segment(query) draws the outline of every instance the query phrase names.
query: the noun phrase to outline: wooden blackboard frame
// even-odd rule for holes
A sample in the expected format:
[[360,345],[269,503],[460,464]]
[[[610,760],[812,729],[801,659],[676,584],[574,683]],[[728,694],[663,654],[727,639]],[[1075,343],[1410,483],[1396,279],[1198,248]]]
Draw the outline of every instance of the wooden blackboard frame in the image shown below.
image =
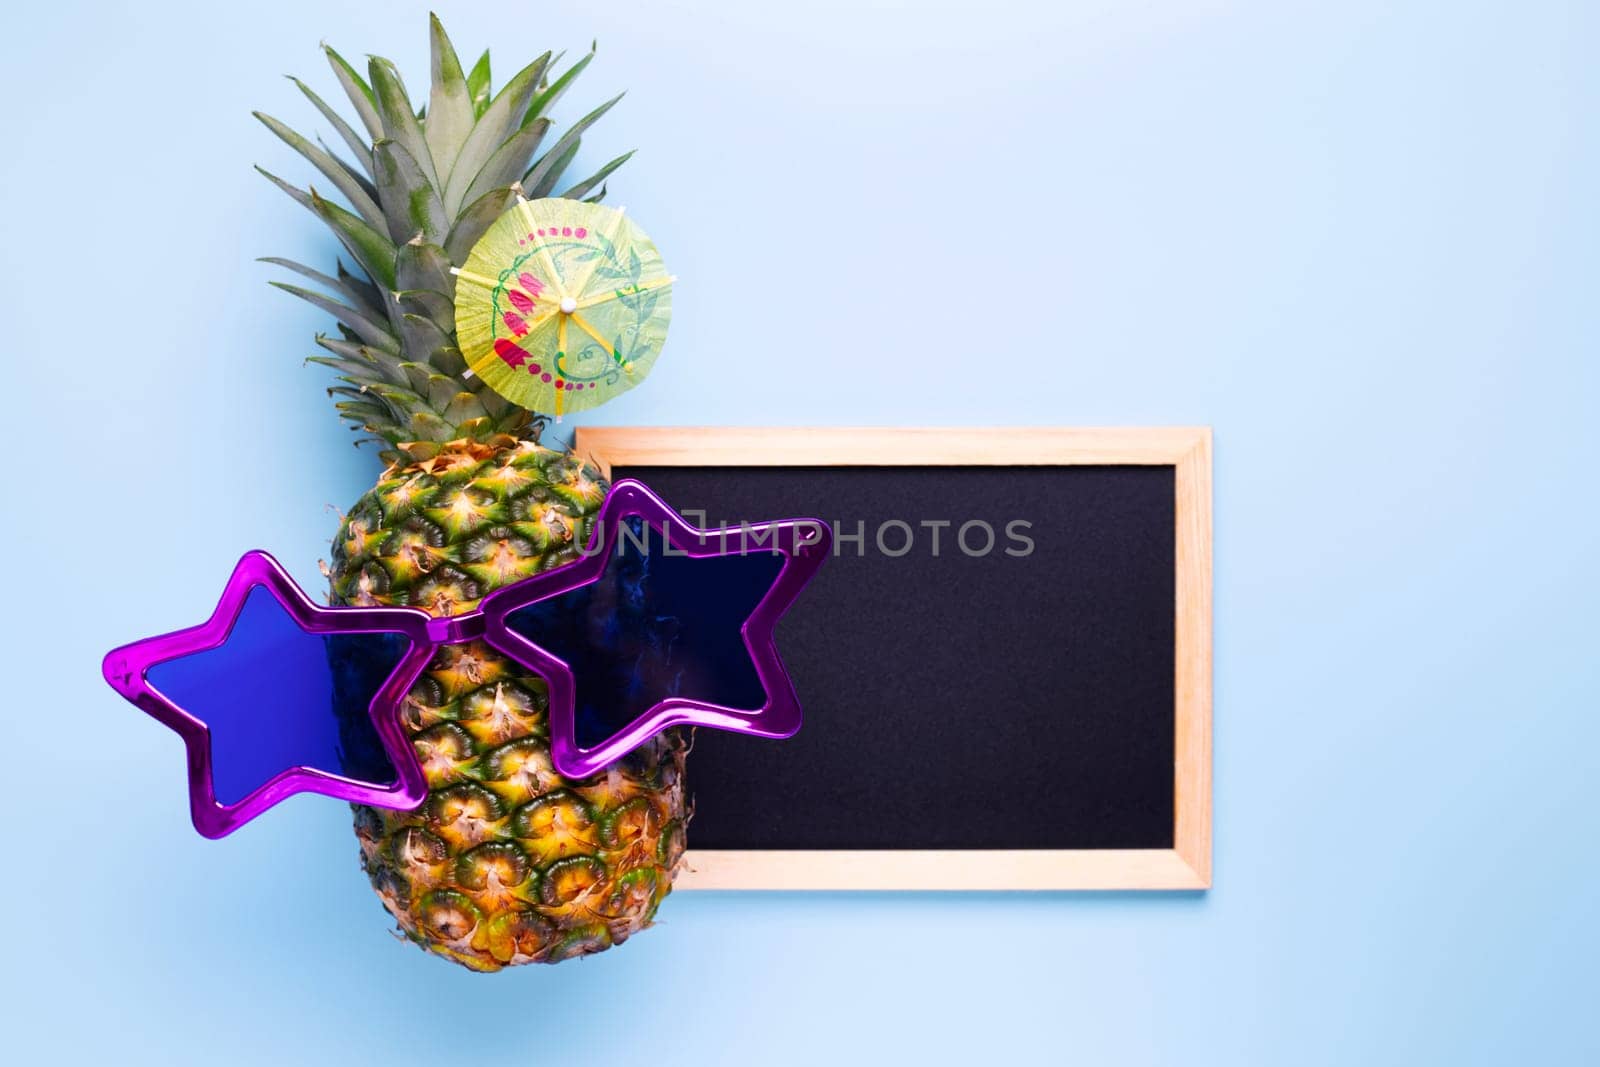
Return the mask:
[[1175,470],[1175,648],[1174,847],[1167,849],[999,850],[690,850],[675,887],[692,890],[1197,890],[1210,888],[1212,877],[1212,496],[1210,428],[941,428],[584,427],[576,430],[574,446],[609,475],[612,466],[1074,466],[1170,466]]

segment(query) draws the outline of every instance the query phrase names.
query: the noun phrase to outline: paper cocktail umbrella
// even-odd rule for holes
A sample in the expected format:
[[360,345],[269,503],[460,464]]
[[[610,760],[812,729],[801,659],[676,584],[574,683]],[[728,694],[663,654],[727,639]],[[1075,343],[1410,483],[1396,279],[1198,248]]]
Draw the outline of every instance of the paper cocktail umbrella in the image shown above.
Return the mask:
[[503,397],[528,410],[557,414],[590,409],[635,385],[649,372],[664,342],[670,315],[671,278],[665,273],[659,253],[644,232],[619,210],[570,199],[522,200],[499,218],[476,244],[457,274],[456,317],[458,344],[469,369]]

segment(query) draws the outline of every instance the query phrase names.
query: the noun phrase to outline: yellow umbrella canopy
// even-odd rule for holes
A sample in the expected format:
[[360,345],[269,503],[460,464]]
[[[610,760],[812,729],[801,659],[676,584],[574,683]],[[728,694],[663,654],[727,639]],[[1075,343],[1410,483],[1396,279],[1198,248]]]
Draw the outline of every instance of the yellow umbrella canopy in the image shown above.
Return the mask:
[[456,319],[458,345],[470,370],[503,397],[526,409],[557,414],[590,409],[638,384],[650,370],[664,342],[670,317],[672,278],[665,273],[659,253],[646,234],[620,210],[567,199],[522,200],[495,221],[473,249],[457,274]]

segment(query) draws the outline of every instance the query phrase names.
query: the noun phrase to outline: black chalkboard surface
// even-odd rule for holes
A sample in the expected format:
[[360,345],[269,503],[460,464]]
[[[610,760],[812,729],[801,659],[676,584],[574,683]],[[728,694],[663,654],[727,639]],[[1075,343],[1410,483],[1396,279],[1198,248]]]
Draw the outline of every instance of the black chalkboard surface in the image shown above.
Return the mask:
[[834,524],[835,552],[778,628],[778,645],[804,705],[805,725],[796,737],[778,743],[701,730],[690,760],[691,848],[712,850],[831,849],[1171,849],[1174,844],[1174,467],[1158,465],[662,466],[615,464],[611,475],[638,478],[701,525],[804,516]]
[[694,802],[687,854],[673,884],[680,889],[894,890],[1205,889],[1211,885],[1211,433],[1207,428],[905,428],[581,427],[573,446],[614,478],[637,476],[699,526],[791,517],[816,517],[835,526],[835,552],[777,628],[778,645],[805,708],[798,736],[779,742],[700,731],[686,781]]

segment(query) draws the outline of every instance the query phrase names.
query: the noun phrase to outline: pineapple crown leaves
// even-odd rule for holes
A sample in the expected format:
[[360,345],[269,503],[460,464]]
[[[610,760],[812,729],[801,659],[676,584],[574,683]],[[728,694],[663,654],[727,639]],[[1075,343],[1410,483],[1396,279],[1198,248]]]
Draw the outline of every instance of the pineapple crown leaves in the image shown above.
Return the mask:
[[338,332],[315,337],[325,354],[307,360],[333,368],[339,383],[328,390],[341,417],[382,447],[387,461],[428,460],[449,443],[509,436],[536,436],[545,419],[514,406],[469,374],[455,340],[453,266],[459,266],[490,225],[521,196],[602,200],[607,178],[633,155],[630,151],[556,194],[586,132],[620,100],[620,93],[582,117],[540,153],[552,125],[548,112],[593,59],[594,48],[556,75],[562,56],[543,53],[493,92],[488,51],[465,70],[438,17],[430,14],[430,82],[426,103],[415,105],[393,63],[371,56],[365,77],[326,43],[322,49],[358,121],[354,125],[299,78],[289,78],[333,129],[353,163],[320,139],[310,140],[270,115],[254,113],[269,130],[307,160],[344,202],[331,201],[313,184],[303,189],[258,166],[259,173],[324,222],[344,248],[354,269],[339,259],[333,276],[288,259],[265,257],[318,287],[275,281],[270,283],[332,315]]

